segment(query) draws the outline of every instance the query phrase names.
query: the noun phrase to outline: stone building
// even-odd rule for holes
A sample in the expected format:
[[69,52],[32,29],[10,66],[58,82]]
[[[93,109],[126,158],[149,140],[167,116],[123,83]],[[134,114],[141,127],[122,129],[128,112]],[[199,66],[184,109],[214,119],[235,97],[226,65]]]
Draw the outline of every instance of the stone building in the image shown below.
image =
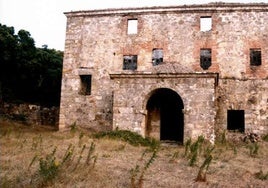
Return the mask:
[[78,125],[97,130],[125,129],[137,132],[144,136],[148,136],[163,140],[171,140],[181,142],[202,135],[213,142],[216,132],[220,130],[238,130],[242,132],[248,131],[263,134],[268,134],[268,4],[237,4],[214,3],[210,4],[185,6],[133,8],[80,11],[64,13],[67,17],[66,39],[63,69],[62,86],[59,129],[64,129],[74,123]]

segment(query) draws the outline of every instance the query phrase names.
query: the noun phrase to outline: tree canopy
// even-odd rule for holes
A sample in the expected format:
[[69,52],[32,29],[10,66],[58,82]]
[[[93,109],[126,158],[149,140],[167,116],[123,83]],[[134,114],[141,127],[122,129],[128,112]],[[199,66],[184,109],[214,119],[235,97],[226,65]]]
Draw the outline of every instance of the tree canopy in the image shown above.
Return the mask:
[[53,49],[49,49],[47,45],[44,45],[40,48],[35,47],[35,43],[29,32],[24,30],[21,30],[16,34],[13,27],[9,27],[5,25],[0,24],[0,102],[30,103],[47,106],[58,105],[60,100],[61,80],[63,56],[63,52]]

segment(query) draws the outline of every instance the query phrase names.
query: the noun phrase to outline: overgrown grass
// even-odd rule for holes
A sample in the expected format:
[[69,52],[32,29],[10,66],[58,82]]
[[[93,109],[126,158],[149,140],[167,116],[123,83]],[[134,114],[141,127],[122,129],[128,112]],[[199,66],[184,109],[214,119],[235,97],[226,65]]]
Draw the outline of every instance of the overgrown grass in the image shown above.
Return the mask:
[[[136,134],[128,131],[114,131],[103,133],[98,138],[92,137],[92,133],[74,125],[72,131],[56,132],[51,129],[42,129],[28,125],[19,125],[15,123],[4,125],[0,121],[0,142],[1,146],[0,165],[1,169],[0,174],[0,187],[101,187],[105,188],[116,187],[195,187],[201,186],[214,187],[266,187],[268,174],[267,164],[268,152],[268,142],[258,142],[259,148],[252,145],[252,150],[249,143],[237,144],[231,143],[222,136],[221,142],[219,142],[213,146],[201,137],[196,140],[188,140],[184,146],[166,145],[159,146],[159,142],[152,143],[148,138],[143,138]],[[151,148],[159,148],[155,151]],[[251,153],[255,157],[250,157]],[[202,181],[207,183],[199,183]]]
[[[36,184],[32,184],[33,186],[37,185],[42,186],[46,186],[50,184],[58,177],[60,173],[64,173],[68,172],[69,173],[73,172],[79,168],[84,168],[85,164],[88,170],[94,169],[97,160],[97,156],[95,153],[95,144],[96,143],[92,142],[89,148],[84,144],[80,151],[75,152],[75,146],[71,144],[69,145],[64,154],[61,158],[56,155],[57,153],[57,147],[55,147],[51,153],[44,155],[46,156],[41,156],[35,155],[31,161],[29,165],[28,169],[30,169],[36,161],[39,161],[39,167],[37,173],[33,177],[32,183],[33,181]],[[85,157],[84,153],[87,150],[88,148],[87,157]],[[84,158],[86,159],[82,160]]]
[[121,130],[115,129],[117,130],[112,131],[96,133],[94,135],[95,138],[107,138],[119,140],[126,142],[134,146],[147,146],[154,150],[155,149],[156,149],[160,146],[160,142],[152,138],[147,138],[149,137],[144,138],[140,135],[134,132],[133,132],[126,130]]

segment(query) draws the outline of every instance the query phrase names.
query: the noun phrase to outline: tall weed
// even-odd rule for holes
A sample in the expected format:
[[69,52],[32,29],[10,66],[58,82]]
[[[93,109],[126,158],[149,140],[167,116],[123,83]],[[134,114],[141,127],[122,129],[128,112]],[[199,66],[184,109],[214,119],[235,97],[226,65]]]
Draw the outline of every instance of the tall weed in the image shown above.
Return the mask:
[[212,155],[208,155],[205,159],[199,170],[196,180],[197,181],[205,182],[207,181],[206,176],[209,166],[212,160]]
[[256,157],[258,155],[259,151],[259,147],[260,147],[256,141],[255,143],[253,143],[249,144],[248,149],[249,147],[249,152],[251,157]]
[[193,143],[192,144],[190,140],[185,147],[186,147],[185,152],[186,155],[189,159],[189,164],[190,166],[194,166],[196,163],[198,158],[199,152],[200,154],[202,150],[202,146],[204,142],[204,138],[203,136],[199,136],[197,140]]
[[40,158],[39,161],[39,171],[38,169],[39,174],[41,177],[44,183],[49,182],[47,181],[52,181],[57,176],[59,169],[59,163],[56,159],[55,155],[56,151],[57,148],[55,147],[51,154],[49,154],[44,158]]
[[[146,171],[148,170],[151,165],[155,160],[156,159],[158,150],[154,150],[150,158],[141,166],[138,164],[137,163],[134,169],[133,167],[130,171],[131,175],[131,187],[134,188],[139,188],[143,187],[144,176]],[[144,151],[141,158],[143,159],[145,155],[147,150]]]

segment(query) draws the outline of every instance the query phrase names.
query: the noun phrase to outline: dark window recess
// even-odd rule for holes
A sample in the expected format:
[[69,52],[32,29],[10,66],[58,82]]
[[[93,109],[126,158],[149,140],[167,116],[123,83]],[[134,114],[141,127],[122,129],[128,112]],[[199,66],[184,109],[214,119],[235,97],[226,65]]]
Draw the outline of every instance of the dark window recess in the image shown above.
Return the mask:
[[244,110],[228,110],[227,115],[227,129],[230,130],[236,130],[234,131],[244,132],[245,130],[245,123]]
[[163,63],[163,49],[153,49],[152,54],[152,60],[153,66],[159,65],[159,64]]
[[203,70],[207,70],[211,65],[211,49],[201,49],[200,52],[200,65]]
[[90,95],[91,93],[91,82],[92,76],[90,75],[80,75],[81,85],[81,87],[80,94],[85,95]]
[[253,66],[257,66],[261,65],[261,49],[250,49],[250,65]]
[[122,58],[124,58],[123,61],[123,70],[136,70],[137,68],[137,57],[138,59],[137,55],[126,55]]

